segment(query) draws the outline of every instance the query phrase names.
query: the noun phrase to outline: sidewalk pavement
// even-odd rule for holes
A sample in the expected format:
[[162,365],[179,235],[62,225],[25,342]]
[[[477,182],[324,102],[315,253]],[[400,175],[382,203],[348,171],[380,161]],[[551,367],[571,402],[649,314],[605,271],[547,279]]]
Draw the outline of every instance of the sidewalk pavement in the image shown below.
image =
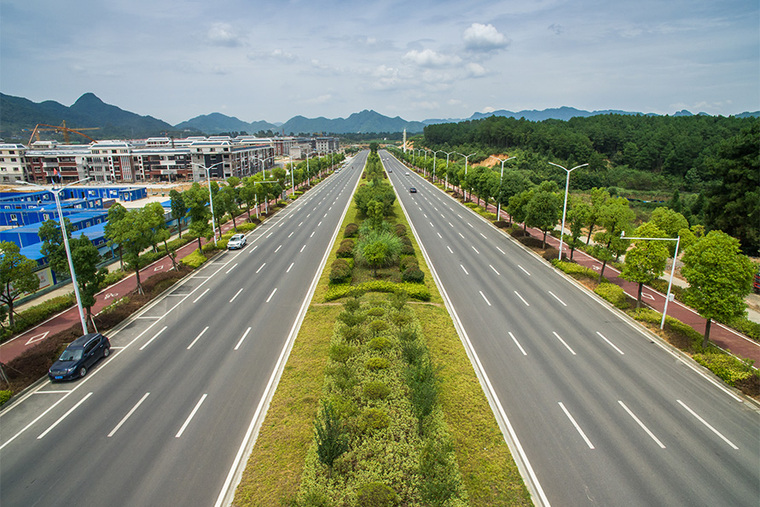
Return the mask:
[[[0,362],[6,364],[43,340],[80,322],[78,307],[74,306],[52,317],[33,328],[14,337],[0,345]],[[93,315],[97,315],[101,310],[120,298],[136,289],[136,280],[134,271],[120,281],[108,287],[96,295],[96,302],[92,309]],[[152,275],[161,272],[170,270],[172,266],[171,260],[166,256],[141,269],[140,277],[143,282]],[[17,311],[39,304],[44,301],[74,291],[70,283],[16,307]],[[177,250],[177,262],[197,249],[197,239]],[[227,232],[234,227],[231,220],[221,225],[221,234]],[[265,209],[267,203],[259,203],[259,215]],[[117,262],[109,266],[109,270],[115,270],[120,266]],[[276,204],[275,200],[268,203],[269,209]],[[296,190],[304,186],[305,182],[297,186]],[[151,201],[142,201],[144,205]],[[208,242],[202,239],[202,245]],[[255,207],[250,213],[255,213]]]
[[[744,358],[753,360],[760,365],[760,343],[722,324],[713,321],[710,334],[710,341],[723,349]],[[688,325],[700,333],[704,334],[707,321],[691,308],[673,299],[668,305],[667,314]],[[608,264],[605,268],[604,275],[609,282],[622,287],[627,294],[635,299],[638,292],[638,284],[619,278],[620,272]],[[654,289],[645,285],[643,289],[642,298],[646,305],[659,312],[663,312],[665,301],[665,295]],[[598,272],[602,265],[601,261],[581,251],[576,249],[574,253],[574,261],[581,265],[588,267]],[[548,245],[559,249],[559,239],[547,234],[546,240]],[[532,228],[527,228],[528,232],[537,239],[543,239],[543,231]],[[686,281],[674,277],[674,283],[683,286],[688,286]],[[497,207],[489,204],[487,210],[496,214]],[[501,214],[503,218],[509,218],[508,214],[502,209]],[[569,255],[569,250],[564,243],[563,248],[564,253]],[[756,312],[750,310],[750,315],[760,317]],[[472,195],[468,195],[468,201],[473,202]],[[462,190],[452,186],[461,194]]]

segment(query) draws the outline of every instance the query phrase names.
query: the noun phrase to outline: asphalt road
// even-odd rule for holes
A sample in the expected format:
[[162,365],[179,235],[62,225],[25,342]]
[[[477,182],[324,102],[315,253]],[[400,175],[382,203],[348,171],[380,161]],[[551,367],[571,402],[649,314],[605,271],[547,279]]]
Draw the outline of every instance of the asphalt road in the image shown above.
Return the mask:
[[[418,238],[435,272],[474,364],[537,505],[574,506],[757,506],[760,501],[760,417],[755,407],[722,386],[581,289],[465,207],[418,176],[384,151],[380,155]],[[419,192],[408,192],[413,185]]]
[[363,167],[367,153],[361,153],[348,164],[249,235],[246,248],[219,255],[142,312],[112,338],[112,355],[75,383],[45,384],[0,414],[0,506],[107,505],[132,506],[221,505],[234,485],[262,418],[316,280]]

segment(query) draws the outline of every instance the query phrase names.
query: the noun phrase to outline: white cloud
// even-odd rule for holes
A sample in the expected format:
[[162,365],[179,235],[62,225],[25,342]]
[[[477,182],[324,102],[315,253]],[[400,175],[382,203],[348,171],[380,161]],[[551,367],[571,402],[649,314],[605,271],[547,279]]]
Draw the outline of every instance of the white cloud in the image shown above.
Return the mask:
[[207,40],[214,45],[230,47],[234,47],[242,45],[242,40],[234,31],[230,24],[219,22],[215,22],[210,28],[207,34]]
[[465,69],[468,77],[478,78],[486,76],[489,72],[481,65],[477,63],[471,62],[466,65]]
[[411,50],[404,55],[403,60],[421,67],[430,68],[436,68],[445,67],[458,64],[462,61],[457,55],[445,55],[429,49],[425,49],[420,51],[416,50]]
[[486,25],[474,23],[465,30],[463,36],[466,49],[473,51],[493,51],[505,48],[509,43],[509,39],[501,33],[492,25]]

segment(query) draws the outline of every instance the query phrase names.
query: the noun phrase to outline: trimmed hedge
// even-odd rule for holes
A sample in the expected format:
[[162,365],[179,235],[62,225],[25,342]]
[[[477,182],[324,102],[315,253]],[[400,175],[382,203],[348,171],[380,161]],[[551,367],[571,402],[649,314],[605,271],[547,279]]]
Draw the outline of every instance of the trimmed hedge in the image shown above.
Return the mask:
[[625,294],[623,288],[608,282],[601,282],[593,291],[611,303],[616,307],[623,310],[631,308],[631,304],[627,294]]
[[204,263],[206,262],[207,258],[197,249],[190,254],[184,258],[183,258],[181,262],[186,265],[193,269],[196,269]]
[[336,253],[337,257],[342,258],[348,258],[353,257],[354,253],[353,254],[355,245],[353,239],[344,239],[341,243]]
[[694,354],[693,358],[700,364],[706,367],[731,386],[735,386],[743,381],[747,381],[750,377],[760,375],[760,373],[752,368],[752,362],[745,362],[733,356],[723,353],[715,353],[710,352]]
[[332,262],[331,269],[329,276],[330,284],[340,284],[349,282],[351,280],[352,272],[351,265],[344,259],[340,258]]
[[358,234],[359,228],[359,226],[355,223],[351,223],[347,224],[344,230],[344,238],[350,238],[354,237]]
[[409,298],[421,301],[430,301],[431,297],[430,292],[426,286],[422,284],[410,283],[395,283],[387,281],[374,280],[357,285],[339,284],[334,285],[329,288],[325,297],[325,302],[333,301],[344,297],[351,296],[355,297],[367,292],[402,293],[406,293]]

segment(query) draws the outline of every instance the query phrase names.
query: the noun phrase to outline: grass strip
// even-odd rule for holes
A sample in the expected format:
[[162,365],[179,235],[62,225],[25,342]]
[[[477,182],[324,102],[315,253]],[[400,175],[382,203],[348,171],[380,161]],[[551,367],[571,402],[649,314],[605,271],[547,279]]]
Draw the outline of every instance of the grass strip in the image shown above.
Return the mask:
[[[325,269],[321,275],[315,294],[293,347],[233,501],[234,506],[262,506],[291,505],[297,494],[306,455],[313,438],[314,426],[333,326],[343,307],[338,303],[323,304],[329,288],[329,269]],[[443,300],[434,283],[429,269],[421,255],[419,265],[431,294],[431,303],[413,304],[435,364],[442,367],[440,397],[445,418],[454,441],[457,462],[472,506],[532,505],[530,497],[447,310],[442,306]],[[343,231],[347,223],[358,223],[357,210],[352,202],[341,227]],[[411,229],[397,200],[393,205],[397,223],[402,223]],[[343,236],[339,234],[326,266],[334,260]],[[408,234],[417,252],[419,247],[413,234]]]

